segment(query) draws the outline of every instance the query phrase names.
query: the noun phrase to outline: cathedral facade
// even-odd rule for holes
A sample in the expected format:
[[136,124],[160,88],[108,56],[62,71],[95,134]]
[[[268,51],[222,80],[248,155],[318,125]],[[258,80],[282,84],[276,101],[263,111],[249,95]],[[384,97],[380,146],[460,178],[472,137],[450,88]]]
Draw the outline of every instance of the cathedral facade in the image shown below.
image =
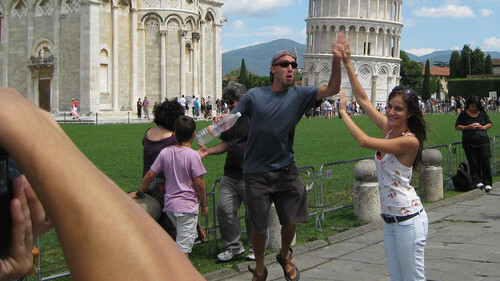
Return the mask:
[[[379,103],[386,104],[387,96],[394,86],[399,85],[400,61],[399,55],[402,28],[401,17],[402,0],[309,0],[309,7],[306,30],[307,36],[306,51],[304,55],[303,85],[312,86],[318,86],[327,85],[330,76],[332,59],[331,42],[336,39],[336,34],[341,31],[349,38],[351,47],[351,61],[361,84],[374,104]],[[350,84],[344,67],[342,64],[342,86],[345,90],[348,101],[353,101]]]
[[216,98],[221,96],[222,84],[221,24],[226,20],[222,17],[222,0],[0,0],[0,86],[15,88],[42,108],[54,114],[70,110],[72,97],[80,100],[79,110],[85,114],[103,112],[116,112],[134,110],[137,99],[146,96],[152,103],[187,95],[191,96]]

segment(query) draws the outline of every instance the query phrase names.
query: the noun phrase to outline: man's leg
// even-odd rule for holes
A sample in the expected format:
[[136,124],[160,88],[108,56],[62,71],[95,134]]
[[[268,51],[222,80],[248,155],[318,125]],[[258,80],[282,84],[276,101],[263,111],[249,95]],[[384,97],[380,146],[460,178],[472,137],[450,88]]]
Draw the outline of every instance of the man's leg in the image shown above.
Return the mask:
[[252,240],[255,257],[256,262],[256,266],[255,270],[259,276],[263,276],[265,271],[264,260],[266,237],[265,232],[263,233],[257,233],[254,231],[252,231]]
[[236,187],[238,180],[237,180],[224,176],[219,187],[219,195],[217,213],[219,225],[224,251],[217,255],[217,258],[222,261],[228,261],[241,254],[244,252],[243,244],[240,240],[241,232],[240,222],[238,216],[238,211],[241,204],[242,200],[237,192]]
[[[296,225],[283,225],[281,229],[281,241],[282,245],[281,249],[280,254],[285,260],[289,259],[290,252],[290,248],[294,238],[295,237]],[[293,268],[294,267],[288,264],[287,264],[285,268],[285,272],[290,272]],[[296,278],[297,271],[296,271],[289,277],[292,279]]]

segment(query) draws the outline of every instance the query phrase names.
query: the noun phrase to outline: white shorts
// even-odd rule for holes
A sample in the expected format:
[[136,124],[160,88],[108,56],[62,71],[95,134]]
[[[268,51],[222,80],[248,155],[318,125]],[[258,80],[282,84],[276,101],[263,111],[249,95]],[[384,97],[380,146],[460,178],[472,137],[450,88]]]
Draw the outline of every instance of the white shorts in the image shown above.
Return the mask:
[[194,214],[183,213],[175,212],[167,212],[166,213],[172,222],[175,226],[177,231],[176,242],[179,247],[183,253],[191,253],[195,240],[197,237],[197,231],[198,215]]

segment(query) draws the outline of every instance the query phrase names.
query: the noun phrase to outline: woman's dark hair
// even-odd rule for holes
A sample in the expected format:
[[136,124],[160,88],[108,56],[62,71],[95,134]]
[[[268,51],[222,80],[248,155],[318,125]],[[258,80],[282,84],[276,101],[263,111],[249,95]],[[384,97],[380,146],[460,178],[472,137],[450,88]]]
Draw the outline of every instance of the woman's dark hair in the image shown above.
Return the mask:
[[172,132],[174,131],[175,122],[177,118],[185,114],[185,108],[178,103],[177,101],[173,100],[167,100],[159,104],[154,107],[153,112],[154,116],[154,120],[153,120],[156,125],[161,126]]
[[471,105],[473,104],[477,106],[479,110],[480,111],[484,111],[484,108],[480,99],[478,96],[471,96],[467,98],[466,102],[465,109],[468,109],[469,105]]
[[175,132],[176,138],[179,144],[180,144],[191,139],[192,136],[196,129],[196,125],[194,120],[191,117],[187,116],[179,116],[175,122]]
[[408,121],[408,127],[418,140],[419,142],[419,149],[413,163],[413,167],[416,168],[420,164],[422,157],[422,152],[424,144],[427,138],[427,126],[424,118],[423,113],[419,105],[419,99],[417,93],[411,89],[400,86],[396,86],[391,92],[388,97],[388,102],[396,96],[400,96],[406,104],[408,108],[409,117],[407,123]]

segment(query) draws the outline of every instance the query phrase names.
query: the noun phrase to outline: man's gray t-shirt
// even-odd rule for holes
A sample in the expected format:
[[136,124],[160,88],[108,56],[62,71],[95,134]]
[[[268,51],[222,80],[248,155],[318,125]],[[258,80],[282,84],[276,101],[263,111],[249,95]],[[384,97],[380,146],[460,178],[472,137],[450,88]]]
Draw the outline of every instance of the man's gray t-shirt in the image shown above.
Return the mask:
[[249,116],[251,119],[249,134],[244,156],[243,169],[243,173],[260,173],[275,170],[288,166],[294,162],[294,153],[293,146],[295,127],[305,112],[315,105],[318,89],[317,87],[310,87],[294,86],[283,92],[274,92],[268,87],[253,88],[247,92],[232,111],[232,113],[240,112],[244,116]]

